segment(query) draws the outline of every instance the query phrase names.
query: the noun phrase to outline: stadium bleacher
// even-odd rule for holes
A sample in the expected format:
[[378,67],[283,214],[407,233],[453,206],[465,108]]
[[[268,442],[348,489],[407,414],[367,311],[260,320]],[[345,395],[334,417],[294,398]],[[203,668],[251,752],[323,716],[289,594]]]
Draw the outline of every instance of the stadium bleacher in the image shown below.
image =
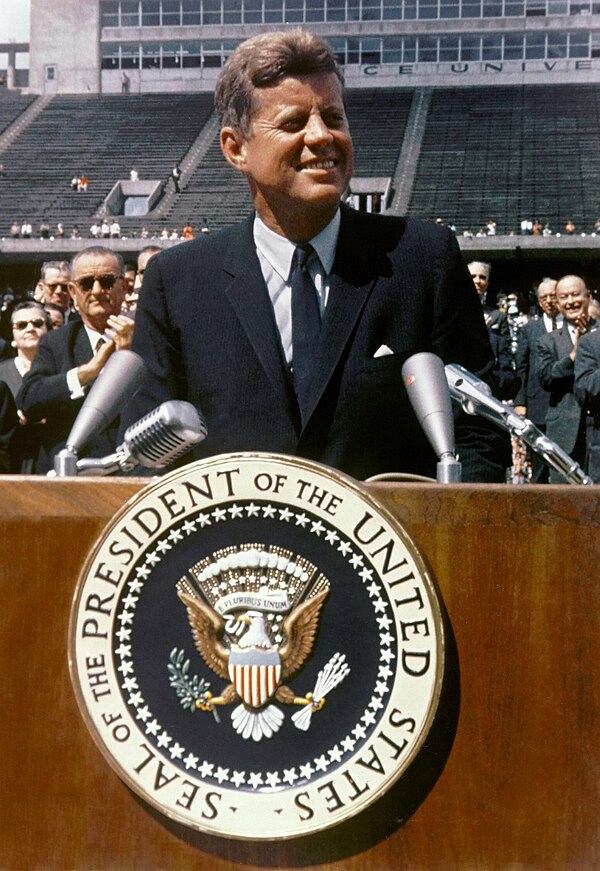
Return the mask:
[[[438,217],[455,224],[459,233],[469,225],[474,233],[491,217],[496,221],[498,234],[517,232],[523,217],[548,222],[554,232],[561,231],[567,218],[572,218],[580,231],[589,231],[600,214],[597,193],[600,181],[600,85],[546,85],[435,88],[426,120],[408,213],[429,219]],[[137,168],[141,179],[159,179],[166,182],[175,161],[182,161],[213,112],[212,93],[186,93],[174,94],[55,96],[0,154],[6,174],[1,180],[0,236],[8,236],[12,220],[30,219],[36,236],[41,219],[63,224],[67,236],[75,223],[86,238],[95,215],[116,181],[129,178],[131,167]],[[143,225],[155,236],[165,227],[179,230],[188,219],[196,231],[205,224],[212,229],[236,222],[249,209],[250,199],[245,180],[224,162],[215,131],[197,166],[186,175],[181,191],[148,216],[119,218],[124,235],[138,236]],[[398,159],[407,128],[415,88],[348,90],[348,115],[355,145],[355,177],[390,177],[400,181]],[[4,93],[0,100],[0,127],[8,128],[36,98]],[[84,174],[90,179],[87,194],[71,191],[71,177]]]

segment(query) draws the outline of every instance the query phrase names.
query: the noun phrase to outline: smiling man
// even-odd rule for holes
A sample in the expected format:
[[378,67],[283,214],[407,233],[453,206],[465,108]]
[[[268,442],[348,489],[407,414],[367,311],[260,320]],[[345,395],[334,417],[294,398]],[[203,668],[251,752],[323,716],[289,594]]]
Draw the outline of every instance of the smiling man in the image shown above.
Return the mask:
[[[435,351],[445,362],[457,362],[482,375],[492,367],[492,357],[479,302],[453,233],[432,223],[356,212],[341,203],[353,173],[353,147],[346,115],[342,73],[328,44],[308,31],[293,30],[259,35],[239,45],[221,72],[214,97],[221,124],[220,144],[225,159],[247,179],[255,210],[244,223],[167,250],[152,258],[145,275],[133,347],[146,360],[149,376],[126,414],[130,423],[168,398],[186,399],[202,409],[209,432],[195,457],[242,450],[259,450],[298,455],[320,461],[361,478],[389,470],[435,475],[436,459],[420,428],[402,386],[401,367],[407,357],[419,351]],[[460,419],[457,431],[464,480],[504,480],[496,449],[498,438],[483,421]]]
[[[122,257],[110,250],[99,246],[84,249],[72,259],[69,292],[82,319],[70,321],[59,330],[52,330],[40,340],[35,358],[17,398],[17,406],[29,422],[41,422],[41,450],[34,472],[43,473],[53,468],[53,458],[62,447],[89,388],[113,352],[131,347],[134,321],[119,314],[125,293]],[[103,456],[115,450],[117,431],[116,425],[99,435],[85,451],[88,456]]]
[[[556,302],[558,310],[564,319],[562,326],[540,337],[537,344],[536,369],[541,385],[549,393],[548,408],[546,415],[546,434],[583,467],[586,457],[586,416],[574,394],[575,363],[580,337],[597,326],[596,321],[589,318],[588,310],[590,294],[583,279],[576,275],[566,275],[556,283]],[[550,470],[550,483],[564,483],[564,478],[556,472]]]

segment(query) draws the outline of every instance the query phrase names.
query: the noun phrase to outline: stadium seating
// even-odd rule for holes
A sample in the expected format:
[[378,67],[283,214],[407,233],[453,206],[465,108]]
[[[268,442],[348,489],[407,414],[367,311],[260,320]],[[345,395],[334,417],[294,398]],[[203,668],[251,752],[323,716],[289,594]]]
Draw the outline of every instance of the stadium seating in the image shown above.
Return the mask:
[[[434,88],[427,116],[408,213],[430,219],[441,217],[461,231],[469,225],[474,233],[492,217],[499,233],[518,232],[522,218],[548,222],[554,232],[563,231],[566,218],[572,218],[580,231],[589,231],[600,214],[597,193],[600,181],[600,85],[549,85]],[[0,154],[6,173],[1,182],[0,236],[7,236],[12,220],[30,219],[36,236],[43,217],[54,227],[59,220],[68,234],[75,223],[86,238],[95,214],[116,181],[126,179],[134,166],[142,179],[168,180],[174,161],[182,161],[213,112],[212,94],[72,95],[54,97]],[[213,229],[235,222],[248,210],[250,200],[245,180],[223,161],[216,132],[195,168],[186,175],[180,194],[170,197],[149,216],[119,218],[124,235],[139,235],[143,225],[155,236],[164,228],[179,230],[189,220],[197,233],[204,224]],[[414,88],[377,89],[349,90],[347,98],[349,120],[355,145],[355,177],[389,177],[402,180],[398,159],[408,125]],[[0,97],[0,130],[7,128],[35,98],[5,92]],[[71,177],[84,174],[90,179],[87,194],[71,191]]]

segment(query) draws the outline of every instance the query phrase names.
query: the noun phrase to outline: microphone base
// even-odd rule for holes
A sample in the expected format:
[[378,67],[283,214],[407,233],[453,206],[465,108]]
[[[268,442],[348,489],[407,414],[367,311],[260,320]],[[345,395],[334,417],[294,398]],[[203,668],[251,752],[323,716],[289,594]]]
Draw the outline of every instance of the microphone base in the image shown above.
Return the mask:
[[442,458],[438,463],[436,469],[436,477],[437,483],[443,484],[462,483],[462,466],[460,462],[454,458]]
[[77,455],[75,451],[67,447],[66,447],[57,454],[54,459],[54,472],[56,477],[69,477],[78,475],[77,462]]

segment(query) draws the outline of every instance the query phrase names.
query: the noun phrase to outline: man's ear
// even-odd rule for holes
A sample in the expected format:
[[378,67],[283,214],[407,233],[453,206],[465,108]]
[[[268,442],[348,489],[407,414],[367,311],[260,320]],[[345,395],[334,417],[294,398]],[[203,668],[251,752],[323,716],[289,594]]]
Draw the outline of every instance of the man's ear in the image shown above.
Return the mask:
[[220,134],[220,141],[222,153],[229,164],[240,171],[245,172],[246,162],[246,145],[245,140],[237,130],[232,127],[222,127]]
[[76,290],[76,286],[71,280],[68,285],[68,290],[75,310],[79,312],[77,301]]

